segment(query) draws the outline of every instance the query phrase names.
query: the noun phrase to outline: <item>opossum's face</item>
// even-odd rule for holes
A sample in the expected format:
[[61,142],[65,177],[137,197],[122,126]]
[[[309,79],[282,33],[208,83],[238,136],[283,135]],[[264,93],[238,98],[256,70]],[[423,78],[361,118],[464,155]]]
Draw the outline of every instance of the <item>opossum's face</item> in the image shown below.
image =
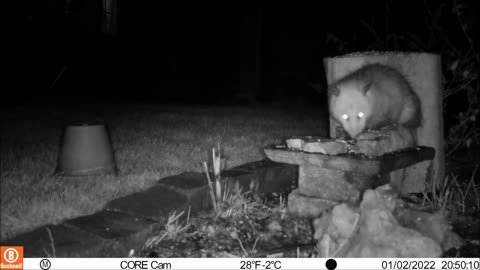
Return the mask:
[[361,91],[353,86],[346,86],[338,89],[337,95],[331,95],[329,107],[331,116],[337,121],[352,138],[356,137],[365,130],[368,117],[371,115],[371,107],[366,96],[364,91]]

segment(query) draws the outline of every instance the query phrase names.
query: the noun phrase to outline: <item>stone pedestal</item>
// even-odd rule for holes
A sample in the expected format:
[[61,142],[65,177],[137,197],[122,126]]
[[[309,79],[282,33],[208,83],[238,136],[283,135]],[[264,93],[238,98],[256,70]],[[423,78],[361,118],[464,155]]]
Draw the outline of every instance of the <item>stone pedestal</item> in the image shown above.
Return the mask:
[[[282,146],[272,146],[264,149],[265,153],[271,160],[284,163],[299,165],[298,189],[289,196],[289,208],[294,213],[309,216],[315,213],[323,211],[336,204],[345,202],[354,204],[358,204],[364,191],[394,181],[398,192],[408,187],[403,186],[407,184],[411,186],[411,182],[407,182],[403,176],[406,168],[418,163],[424,162],[426,164],[431,161],[434,155],[434,149],[429,147],[422,147],[374,158],[369,158],[364,156],[348,154],[338,155],[331,155],[312,153],[288,149]],[[400,178],[391,177],[392,171],[401,172]],[[305,212],[302,208],[308,208]],[[310,203],[315,205],[310,207]]]

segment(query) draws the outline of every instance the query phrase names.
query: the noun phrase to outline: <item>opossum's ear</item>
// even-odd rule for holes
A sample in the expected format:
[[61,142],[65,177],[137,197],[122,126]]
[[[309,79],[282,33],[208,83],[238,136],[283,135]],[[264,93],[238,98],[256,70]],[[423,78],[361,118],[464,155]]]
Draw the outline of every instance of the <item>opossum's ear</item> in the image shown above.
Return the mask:
[[370,89],[373,83],[373,81],[370,81],[366,82],[362,89],[364,94],[366,94]]
[[332,86],[328,88],[328,92],[329,96],[338,96],[340,92],[339,88],[336,87],[336,86]]

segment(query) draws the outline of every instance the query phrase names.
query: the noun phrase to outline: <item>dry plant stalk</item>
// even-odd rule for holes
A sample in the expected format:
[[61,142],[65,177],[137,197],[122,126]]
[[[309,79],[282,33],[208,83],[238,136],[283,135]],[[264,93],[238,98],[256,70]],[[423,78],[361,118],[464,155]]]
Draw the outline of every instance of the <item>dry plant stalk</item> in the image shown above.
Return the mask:
[[208,169],[207,163],[205,162],[203,163],[205,172],[207,178],[208,186],[209,184],[210,194],[211,198],[215,213],[216,212],[218,212],[217,203],[215,197],[214,191],[213,188],[212,183]]
[[215,180],[216,190],[216,194],[217,202],[222,198],[221,181],[220,183],[221,177],[220,173],[221,171],[221,158],[219,146],[218,145],[217,154],[214,147],[212,150],[212,154],[213,166]]
[[218,145],[217,150],[214,148],[212,148],[212,163],[214,179],[215,183],[213,185],[208,167],[207,162],[203,162],[203,165],[210,191],[210,195],[215,212],[218,213],[220,207],[221,202],[225,200],[225,191],[222,195],[221,178],[221,174],[222,164],[220,150],[220,145]]

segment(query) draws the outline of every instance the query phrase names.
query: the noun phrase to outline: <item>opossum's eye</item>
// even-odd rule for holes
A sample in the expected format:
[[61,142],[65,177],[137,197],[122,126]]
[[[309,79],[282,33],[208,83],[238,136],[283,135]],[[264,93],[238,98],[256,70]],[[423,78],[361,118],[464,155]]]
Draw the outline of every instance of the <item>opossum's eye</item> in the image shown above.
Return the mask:
[[345,121],[346,120],[350,117],[346,114],[343,114],[342,117]]
[[363,118],[364,117],[364,113],[363,112],[359,112],[358,114],[358,118]]

